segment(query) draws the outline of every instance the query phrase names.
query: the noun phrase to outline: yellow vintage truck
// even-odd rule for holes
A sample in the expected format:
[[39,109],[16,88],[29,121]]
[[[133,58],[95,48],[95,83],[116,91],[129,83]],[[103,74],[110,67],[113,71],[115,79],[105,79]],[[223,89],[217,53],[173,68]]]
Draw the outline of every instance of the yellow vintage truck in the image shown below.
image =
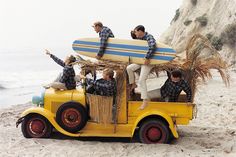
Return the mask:
[[138,109],[142,102],[138,93],[132,98],[128,98],[129,93],[127,90],[126,78],[124,79],[117,78],[120,89],[117,94],[118,104],[116,110],[115,120],[111,118],[112,113],[112,104],[107,103],[112,99],[101,96],[92,96],[86,92],[85,88],[75,89],[76,90],[60,91],[49,88],[45,91],[37,102],[33,101],[37,106],[25,110],[17,122],[17,126],[21,123],[21,127],[24,137],[29,138],[41,138],[50,137],[53,129],[65,135],[73,137],[128,137],[132,138],[134,134],[137,135],[142,143],[168,143],[174,138],[178,138],[177,125],[187,125],[195,116],[196,112],[195,103],[187,104],[184,99],[186,97],[182,94],[180,102],[162,102],[158,100],[152,100],[146,108],[142,110]]

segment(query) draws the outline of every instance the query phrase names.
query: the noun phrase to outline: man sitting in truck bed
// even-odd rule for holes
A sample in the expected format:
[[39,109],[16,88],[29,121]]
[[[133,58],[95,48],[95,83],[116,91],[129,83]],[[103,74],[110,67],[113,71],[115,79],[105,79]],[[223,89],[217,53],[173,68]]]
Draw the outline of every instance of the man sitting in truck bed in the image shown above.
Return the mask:
[[162,86],[160,91],[161,93],[161,97],[167,101],[170,102],[175,102],[177,101],[180,94],[182,90],[186,93],[187,101],[187,102],[191,102],[192,96],[192,94],[190,86],[188,82],[183,79],[182,78],[182,72],[179,70],[174,70],[166,81],[164,85]]
[[[151,99],[159,97],[161,97],[164,101],[169,102],[174,102],[178,101],[178,98],[182,90],[186,93],[187,102],[191,102],[192,98],[192,92],[189,83],[182,78],[182,72],[179,70],[174,70],[170,73],[168,73],[168,78],[165,82],[163,86],[159,89],[154,90],[150,92],[148,92],[148,97]],[[146,106],[141,105],[140,108],[140,109],[144,109]]]

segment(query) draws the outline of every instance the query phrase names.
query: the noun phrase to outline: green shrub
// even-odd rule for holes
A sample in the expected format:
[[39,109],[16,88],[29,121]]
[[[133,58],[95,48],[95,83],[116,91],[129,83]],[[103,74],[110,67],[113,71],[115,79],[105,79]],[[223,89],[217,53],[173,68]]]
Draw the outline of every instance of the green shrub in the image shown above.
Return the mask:
[[212,45],[215,49],[219,51],[222,50],[223,43],[222,42],[220,37],[214,36],[213,38],[212,36],[211,43]]
[[191,0],[192,4],[195,6],[197,4],[197,0]]
[[185,26],[187,26],[192,23],[192,20],[186,20],[184,23]]
[[223,43],[229,44],[230,46],[234,46],[236,43],[236,23],[231,23],[233,24],[230,24],[226,26],[221,34],[221,38]]
[[203,16],[197,17],[195,21],[199,22],[202,27],[206,26],[208,21],[207,17],[205,15],[201,15]]
[[222,50],[223,44],[223,43],[220,37],[214,36],[212,35],[214,34],[209,33],[207,34],[206,35],[206,36],[210,41],[212,45],[215,49],[219,51],[220,50]]
[[180,12],[178,8],[176,11],[176,13],[173,19],[171,20],[175,22],[176,21],[177,21],[180,15]]
[[205,37],[207,37],[210,41],[213,36],[213,34],[209,33],[205,35],[207,36]]

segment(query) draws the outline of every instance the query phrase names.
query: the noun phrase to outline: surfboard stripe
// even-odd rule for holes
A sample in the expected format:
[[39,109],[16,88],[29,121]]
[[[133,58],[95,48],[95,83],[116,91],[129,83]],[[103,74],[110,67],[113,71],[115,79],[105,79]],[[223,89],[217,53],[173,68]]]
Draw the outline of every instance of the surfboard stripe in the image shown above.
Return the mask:
[[[120,56],[127,56],[139,58],[144,58],[145,56],[145,54],[139,54],[126,52],[118,51],[106,50],[106,54],[110,54]],[[78,47],[74,47],[72,48],[76,51],[80,51],[87,52],[97,53],[98,51],[97,49],[85,48]],[[174,59],[176,57],[166,56],[153,56],[152,59],[159,60],[164,60],[169,61]]]
[[[132,45],[118,44],[108,43],[107,47],[121,48],[128,49],[139,50],[148,51],[148,47],[146,46],[136,46]],[[85,41],[77,40],[72,44],[83,44],[87,45],[100,46],[100,43],[99,42],[95,42]],[[163,48],[157,47],[156,51],[161,52],[177,53],[174,51],[176,50],[174,50],[170,48]]]
[[[147,52],[143,51],[135,50],[136,51],[128,49],[124,49],[116,48],[108,47],[107,46],[106,51],[108,50],[117,51],[125,52],[134,53],[136,54],[138,51],[138,53],[146,55]],[[73,50],[75,47],[80,48],[86,48],[93,49],[97,49],[98,52],[98,48],[97,46],[85,45],[77,45],[79,44],[73,46]],[[161,52],[156,52],[152,55],[158,55],[171,56],[176,57],[176,54],[163,52],[159,53]]]
[[[145,54],[148,52],[146,51],[141,50],[127,49],[117,48],[111,47],[107,47],[106,50],[122,51],[134,53],[138,53],[136,52]],[[75,44],[74,43],[73,48],[76,47],[86,48],[99,49],[99,48],[98,46],[86,45]],[[173,56],[177,55],[175,53],[165,52],[159,52],[157,51],[153,54],[158,55],[168,55],[172,56],[175,55]]]

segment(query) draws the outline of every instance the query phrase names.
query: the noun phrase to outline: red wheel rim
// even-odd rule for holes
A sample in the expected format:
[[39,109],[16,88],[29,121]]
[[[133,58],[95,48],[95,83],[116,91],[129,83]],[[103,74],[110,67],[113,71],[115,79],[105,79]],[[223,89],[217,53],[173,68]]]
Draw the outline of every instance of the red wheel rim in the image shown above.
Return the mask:
[[46,122],[40,118],[32,118],[28,121],[27,126],[27,130],[28,134],[32,137],[43,137],[45,135],[47,128]]
[[147,144],[148,143],[163,143],[166,137],[166,133],[164,131],[162,127],[156,124],[151,124],[147,126],[146,127],[143,132],[143,136]]
[[160,130],[158,129],[160,128],[152,127],[147,131],[147,138],[148,138],[152,141],[158,141],[161,137],[162,135]]
[[65,125],[68,127],[73,128],[78,126],[81,122],[81,116],[80,112],[76,109],[72,108],[68,108],[70,109],[67,109],[62,112],[62,117],[61,115],[62,121],[64,124]]

